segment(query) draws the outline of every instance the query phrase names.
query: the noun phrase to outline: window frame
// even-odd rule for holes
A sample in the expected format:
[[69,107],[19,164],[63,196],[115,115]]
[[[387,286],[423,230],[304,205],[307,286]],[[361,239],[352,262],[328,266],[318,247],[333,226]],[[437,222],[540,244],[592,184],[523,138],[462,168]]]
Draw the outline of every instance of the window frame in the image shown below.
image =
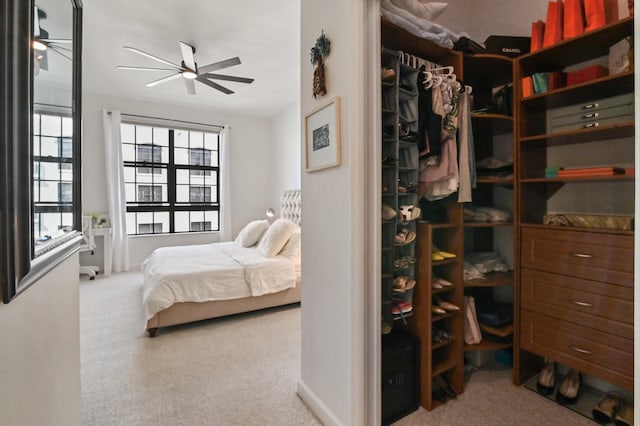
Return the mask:
[[[136,217],[135,234],[128,228],[127,233],[130,237],[154,235],[187,234],[197,232],[220,232],[220,213],[221,209],[220,196],[220,170],[224,166],[220,164],[221,138],[219,129],[211,129],[191,128],[187,126],[177,126],[150,124],[143,121],[127,119],[123,117],[121,124],[167,129],[168,133],[168,162],[137,161],[138,155],[137,147],[145,145],[158,146],[164,148],[164,145],[155,145],[147,142],[138,144],[135,134],[133,143],[121,141],[122,145],[128,144],[133,145],[136,157],[136,161],[123,161],[123,167],[133,168],[136,178],[135,182],[137,199],[137,185],[156,185],[154,169],[165,169],[167,173],[166,183],[158,183],[167,187],[167,200],[148,202],[126,202],[126,213],[169,213],[169,227],[167,231],[147,233],[140,233],[137,219]],[[212,211],[217,212],[217,226],[214,226],[215,220],[210,221],[204,220],[200,222],[212,222],[211,231],[191,231],[191,226],[189,221],[188,230],[176,231],[175,212],[191,212],[205,212]],[[177,186],[189,186],[189,200],[191,200],[191,187],[208,187],[202,183],[191,184],[192,177],[199,177],[211,179],[215,171],[215,192],[210,188],[210,200],[215,193],[215,202],[177,202]],[[185,148],[181,146],[176,147],[175,135],[176,131],[182,131],[214,134],[217,138],[217,149],[207,149],[203,147],[191,147]],[[217,152],[218,161],[216,165],[209,166],[193,164],[192,151],[199,151],[204,161],[207,151],[211,160],[213,152]],[[175,164],[175,149],[188,149],[188,164]],[[177,183],[177,175],[179,169],[188,171],[190,183],[186,185]],[[147,169],[151,172],[142,174],[151,177],[151,182],[138,183],[137,178],[141,168]],[[156,223],[155,216],[152,222]],[[125,184],[132,182],[126,180]]]

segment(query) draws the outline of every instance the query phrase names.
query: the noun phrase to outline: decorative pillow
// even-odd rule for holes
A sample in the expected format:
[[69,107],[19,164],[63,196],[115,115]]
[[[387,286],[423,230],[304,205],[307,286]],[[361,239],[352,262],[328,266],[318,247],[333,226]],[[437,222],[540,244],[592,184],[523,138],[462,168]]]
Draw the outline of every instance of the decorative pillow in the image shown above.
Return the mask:
[[300,256],[301,248],[301,231],[299,226],[291,235],[288,241],[282,250],[279,254],[291,258],[296,258]]
[[263,220],[255,220],[247,224],[240,232],[236,238],[235,241],[237,244],[243,247],[250,247],[255,245],[260,239],[264,232],[269,226],[269,221],[265,219]]
[[275,221],[271,224],[262,238],[261,238],[257,248],[260,253],[267,257],[275,257],[283,248],[298,225],[289,220],[280,218]]

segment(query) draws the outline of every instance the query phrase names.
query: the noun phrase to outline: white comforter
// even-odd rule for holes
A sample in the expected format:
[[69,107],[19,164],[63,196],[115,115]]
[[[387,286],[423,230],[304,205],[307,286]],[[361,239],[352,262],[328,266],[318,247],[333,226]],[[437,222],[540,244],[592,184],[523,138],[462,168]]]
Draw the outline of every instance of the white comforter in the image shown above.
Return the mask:
[[295,286],[297,277],[295,261],[283,256],[268,258],[261,255],[255,247],[245,248],[230,242],[212,244],[158,248],[141,264],[144,276],[143,295],[143,305],[147,321],[158,312],[180,302],[199,302],[235,299],[278,292]]

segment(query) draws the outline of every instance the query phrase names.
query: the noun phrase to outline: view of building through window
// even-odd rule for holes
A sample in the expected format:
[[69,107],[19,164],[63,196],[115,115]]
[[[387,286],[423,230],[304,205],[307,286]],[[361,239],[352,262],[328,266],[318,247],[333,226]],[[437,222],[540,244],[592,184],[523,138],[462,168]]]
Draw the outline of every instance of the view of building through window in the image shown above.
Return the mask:
[[73,228],[73,160],[72,139],[73,133],[72,118],[61,114],[43,113],[33,113],[33,229],[35,241],[42,241],[50,238],[62,230]]
[[151,126],[132,123],[122,123],[121,132],[124,166],[125,190],[127,206],[127,233],[131,235],[188,232],[219,231],[219,133]]

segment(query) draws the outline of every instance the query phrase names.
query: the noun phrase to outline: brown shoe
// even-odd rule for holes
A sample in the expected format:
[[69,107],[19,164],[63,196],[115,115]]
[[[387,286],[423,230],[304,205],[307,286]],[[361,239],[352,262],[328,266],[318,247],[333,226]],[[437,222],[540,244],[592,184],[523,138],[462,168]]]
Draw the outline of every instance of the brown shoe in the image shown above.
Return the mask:
[[620,395],[616,392],[609,392],[604,394],[596,406],[592,410],[593,418],[597,421],[601,423],[609,423],[613,421],[616,414],[622,401]]

